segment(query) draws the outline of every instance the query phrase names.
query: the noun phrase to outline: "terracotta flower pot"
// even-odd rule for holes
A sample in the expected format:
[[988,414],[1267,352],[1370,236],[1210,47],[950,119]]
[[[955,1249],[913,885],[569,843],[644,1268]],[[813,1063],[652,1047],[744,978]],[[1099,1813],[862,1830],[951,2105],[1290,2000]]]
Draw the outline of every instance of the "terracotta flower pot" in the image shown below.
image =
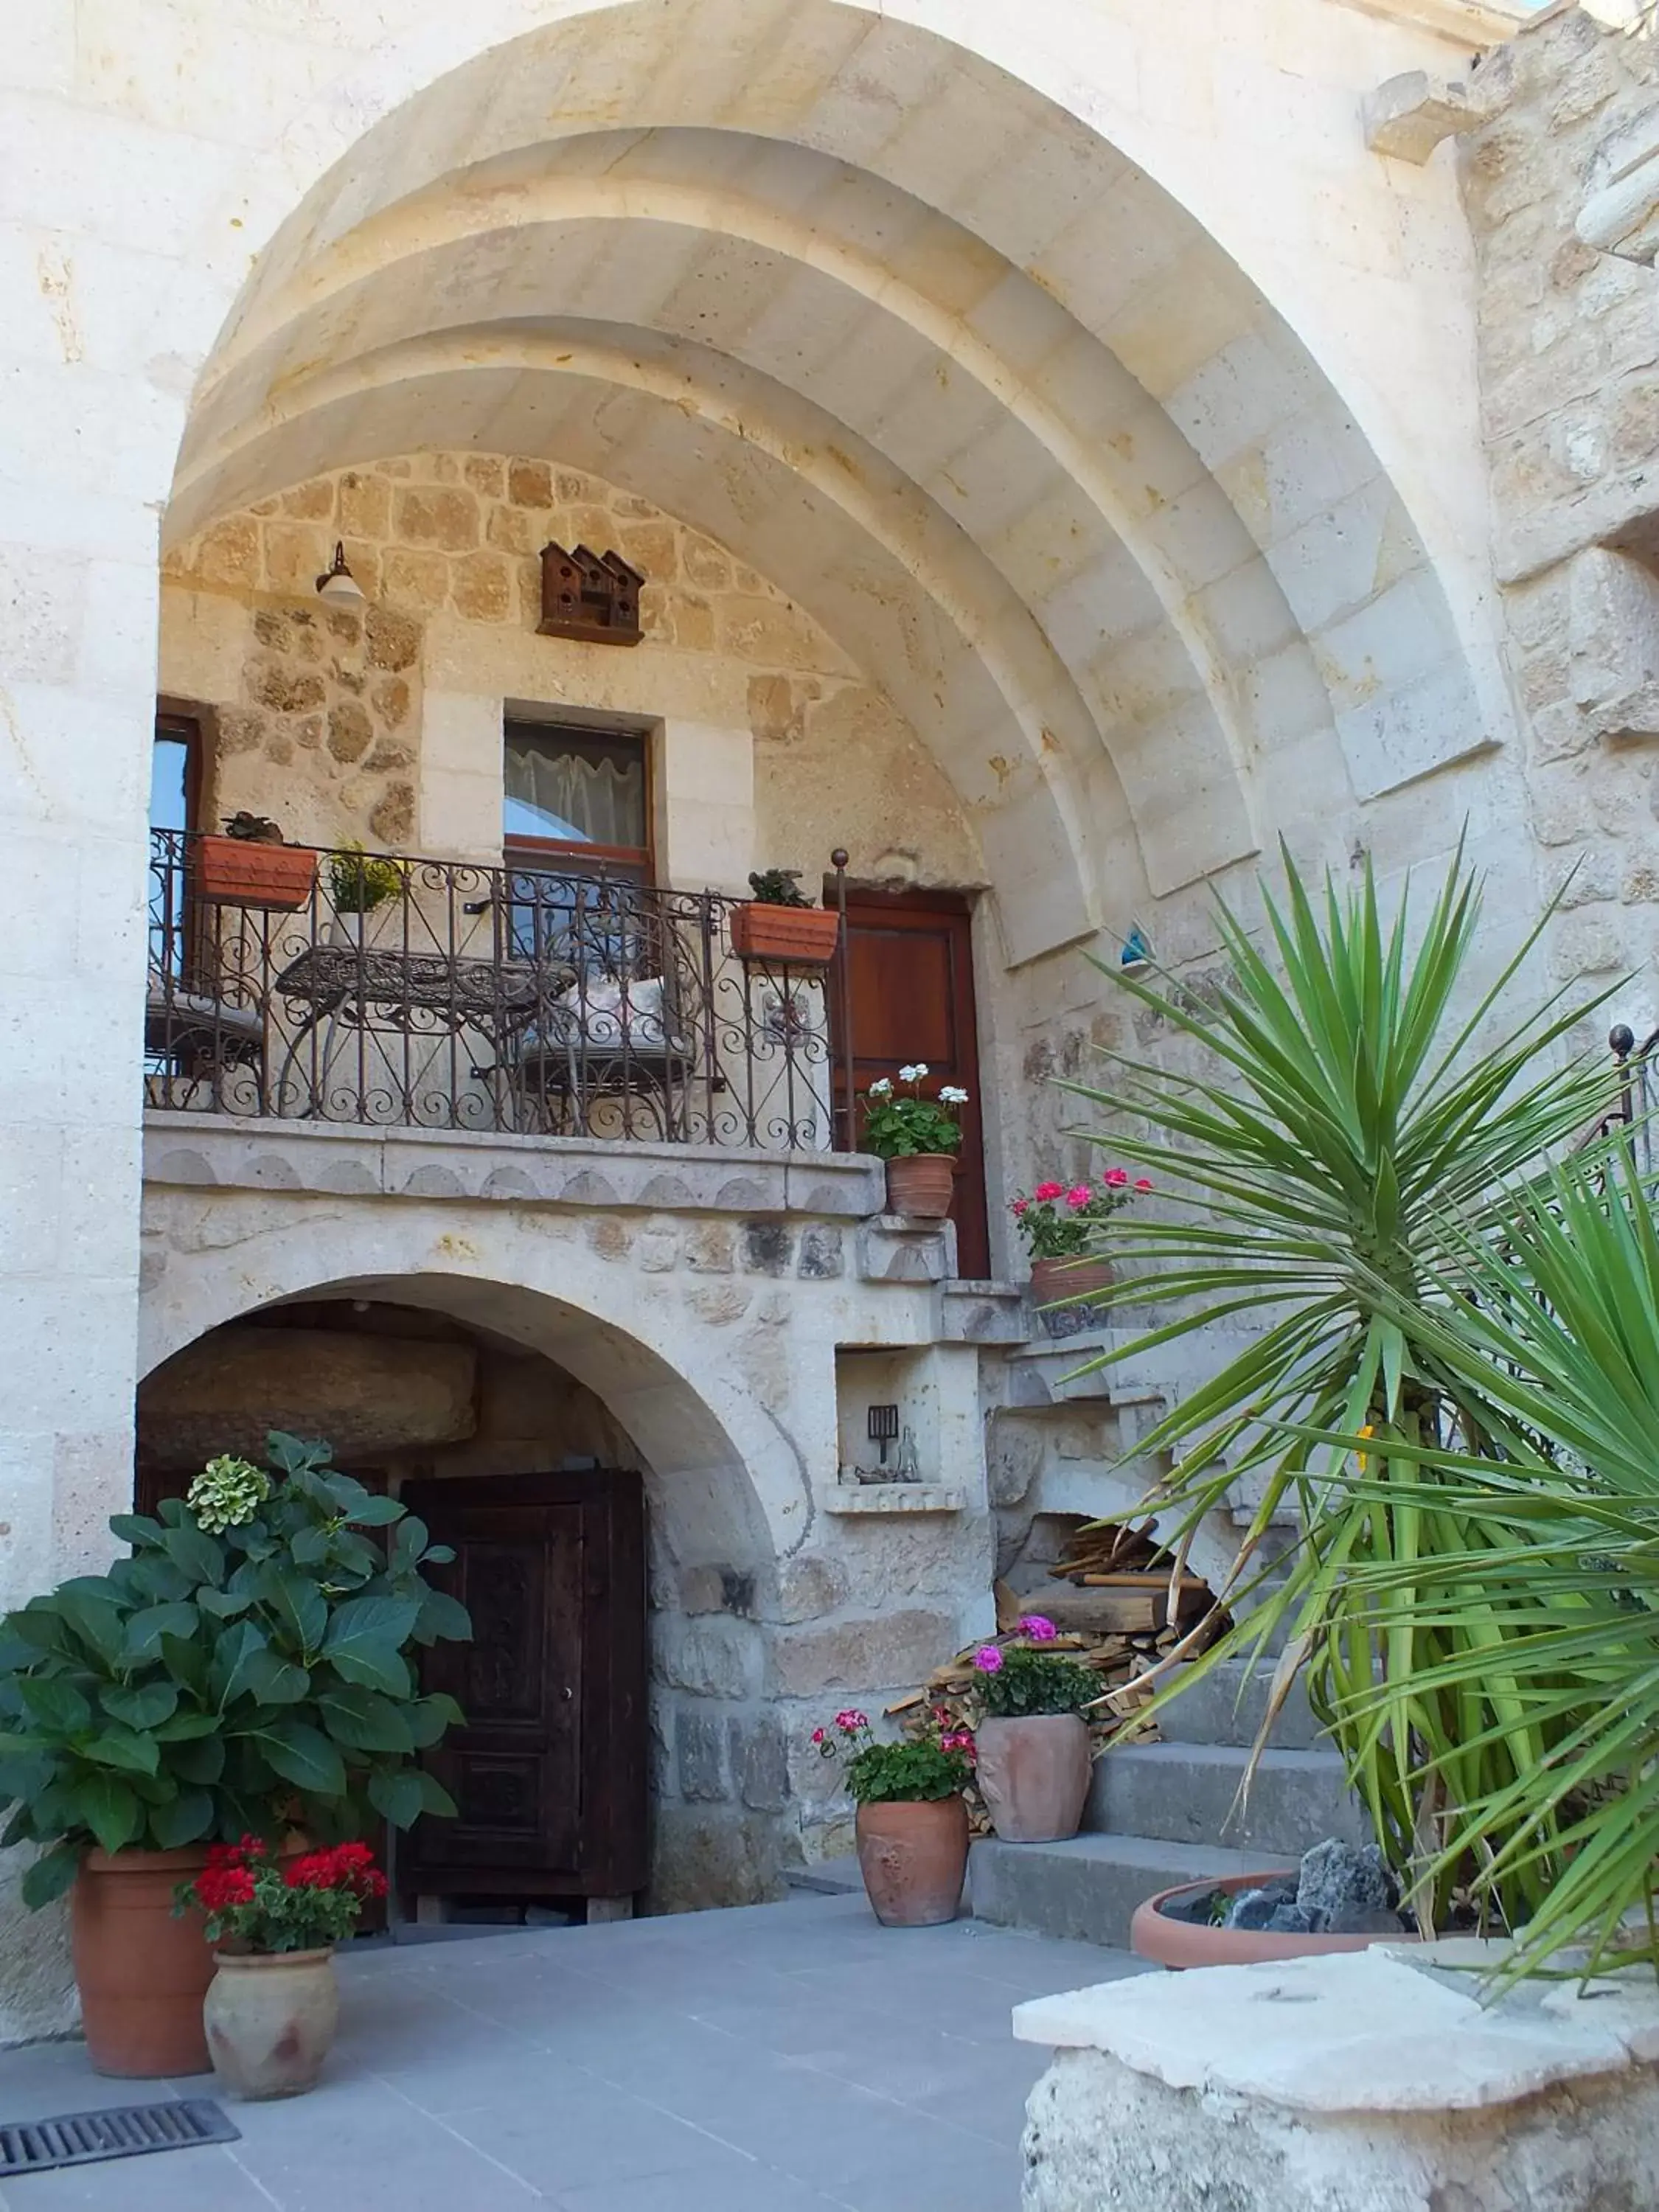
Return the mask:
[[246,2100],[269,2100],[302,2094],[314,2086],[336,2036],[338,2015],[338,1994],[332,1948],[324,1948],[279,1954],[214,1954],[216,1970],[203,2005],[206,2038],[214,2069],[226,2090]]
[[923,1219],[944,1219],[949,1213],[954,1191],[956,1161],[951,1154],[923,1153],[892,1158],[886,1163],[888,1209],[890,1213]]
[[1044,1842],[1067,1839],[1077,1834],[1091,1780],[1091,1749],[1088,1726],[1079,1716],[1073,1715],[987,1717],[975,1732],[977,1779],[999,1838],[1017,1842]]
[[294,911],[305,905],[310,897],[316,874],[317,854],[311,848],[274,844],[221,836],[202,836],[194,844],[192,888],[198,898],[209,904],[227,904],[262,910]]
[[1230,1894],[1295,1875],[1296,1868],[1279,1866],[1259,1873],[1194,1882],[1163,1891],[1142,1903],[1132,1916],[1130,1945],[1135,1954],[1174,1969],[1268,1963],[1295,1958],[1361,1950],[1380,1942],[1415,1942],[1419,1939],[1406,1932],[1344,1935],[1299,1935],[1220,1927],[1174,1917],[1162,1908],[1206,1898],[1218,1890]]
[[835,955],[839,934],[839,916],[836,910],[820,908],[793,908],[754,901],[732,906],[729,915],[732,947],[739,957],[793,966],[825,966]]
[[936,1925],[953,1920],[958,1911],[966,1871],[969,1834],[965,1801],[958,1795],[936,1802],[864,1803],[858,1808],[855,1832],[860,1869],[874,1915],[884,1926],[912,1927]]
[[1038,1257],[1031,1261],[1031,1293],[1034,1304],[1041,1308],[1060,1302],[1098,1297],[1114,1281],[1111,1261],[1102,1258]]
[[175,1918],[172,1911],[174,1887],[206,1865],[205,1846],[167,1851],[88,1852],[75,1883],[71,1902],[72,1954],[89,2058],[98,2074],[145,2080],[207,2072],[211,2064],[203,2026],[202,2006],[215,1966],[199,1911]]

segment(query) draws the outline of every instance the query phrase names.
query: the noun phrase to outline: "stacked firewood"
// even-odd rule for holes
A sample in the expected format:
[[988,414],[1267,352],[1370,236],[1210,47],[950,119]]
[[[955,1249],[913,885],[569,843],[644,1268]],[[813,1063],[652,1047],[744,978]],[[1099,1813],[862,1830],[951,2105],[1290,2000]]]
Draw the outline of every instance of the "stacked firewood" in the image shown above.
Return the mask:
[[[1159,1686],[1148,1679],[1160,1662],[1203,1621],[1214,1603],[1207,1585],[1198,1577],[1182,1575],[1171,1590],[1171,1565],[1144,1532],[1108,1528],[1079,1538],[1070,1556],[1049,1571],[1055,1589],[1021,1596],[1000,1581],[995,1586],[999,1645],[1006,1649],[1025,1645],[1020,1619],[1041,1613],[1059,1632],[1040,1645],[1044,1651],[1073,1656],[1097,1671],[1102,1700],[1087,1713],[1097,1749],[1116,1738]],[[935,1668],[921,1688],[887,1706],[886,1712],[908,1733],[923,1734],[938,1723],[949,1731],[977,1726],[982,1714],[972,1645]],[[974,1833],[988,1833],[989,1820],[975,1789],[966,1793]],[[1135,1731],[1137,1741],[1156,1740],[1155,1723]],[[1207,1633],[1188,1644],[1194,1652],[1207,1639]]]

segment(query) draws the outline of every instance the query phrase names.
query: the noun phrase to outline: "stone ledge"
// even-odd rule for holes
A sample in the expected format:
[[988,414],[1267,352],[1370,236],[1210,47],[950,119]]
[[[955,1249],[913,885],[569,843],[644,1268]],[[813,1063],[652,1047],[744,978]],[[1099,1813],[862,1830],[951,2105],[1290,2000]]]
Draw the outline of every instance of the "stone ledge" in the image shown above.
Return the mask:
[[946,1282],[941,1286],[937,1335],[939,1341],[984,1345],[1024,1345],[1032,1335],[1031,1313],[1025,1292],[1020,1287],[991,1280],[959,1279]]
[[1063,2049],[1093,2049],[1173,2088],[1242,2097],[1305,2114],[1395,2114],[1468,2112],[1532,2098],[1562,2083],[1644,2064],[1659,2027],[1659,1992],[1632,1981],[1596,1984],[1617,1997],[1602,2009],[1593,1996],[1569,2008],[1548,2005],[1545,1988],[1528,1984],[1482,2005],[1478,1973],[1446,1970],[1468,1960],[1469,1946],[1403,1948],[1379,1946],[1369,1951],[1246,1967],[1222,1967],[1086,1989],[1018,2005],[1012,2014],[1015,2038]]
[[1162,1406],[1167,1395],[1162,1383],[1152,1376],[1118,1366],[1090,1366],[1133,1341],[1140,1331],[1107,1327],[1087,1329],[1064,1338],[1033,1337],[1024,1347],[1009,1354],[1009,1405],[1019,1407],[1093,1401],[1120,1406],[1139,1404]]
[[915,1483],[841,1485],[825,1490],[822,1500],[824,1511],[833,1516],[908,1516],[955,1513],[966,1510],[966,1492],[951,1486]]
[[[212,1117],[155,1109],[144,1115],[143,1173],[146,1184],[339,1196],[397,1197],[659,1212],[806,1215],[864,1222],[883,1201],[882,1164],[860,1155],[783,1153],[713,1146],[518,1137],[497,1133]],[[878,1279],[933,1279],[925,1275]]]

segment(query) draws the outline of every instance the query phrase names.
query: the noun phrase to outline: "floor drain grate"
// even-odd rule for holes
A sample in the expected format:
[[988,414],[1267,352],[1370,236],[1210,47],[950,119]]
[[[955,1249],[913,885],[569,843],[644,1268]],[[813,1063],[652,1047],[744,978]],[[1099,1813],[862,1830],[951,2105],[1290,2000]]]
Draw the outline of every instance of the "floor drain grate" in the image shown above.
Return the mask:
[[0,2179],[57,2168],[156,2152],[239,2140],[240,2131],[216,2105],[209,2100],[191,2099],[103,2109],[22,2123],[0,2123]]

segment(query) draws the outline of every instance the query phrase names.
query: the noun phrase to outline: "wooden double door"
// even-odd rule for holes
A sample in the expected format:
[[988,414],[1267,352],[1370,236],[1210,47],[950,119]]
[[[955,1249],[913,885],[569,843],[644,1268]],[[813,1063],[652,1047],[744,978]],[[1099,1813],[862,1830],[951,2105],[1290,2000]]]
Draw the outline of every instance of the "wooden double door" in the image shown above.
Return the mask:
[[[971,908],[966,897],[949,894],[850,891],[848,896],[848,996],[851,1008],[851,1070],[855,1091],[884,1076],[896,1082],[901,1066],[922,1062],[929,1070],[921,1089],[935,1098],[943,1085],[957,1085],[969,1092],[968,1105],[959,1109],[963,1133],[951,1212],[957,1229],[959,1274],[981,1279],[990,1273],[979,1055],[973,971]],[[839,963],[833,970],[832,1023],[837,1060],[836,1106],[839,1143],[848,1144],[844,1100],[849,1025],[841,996]]]

